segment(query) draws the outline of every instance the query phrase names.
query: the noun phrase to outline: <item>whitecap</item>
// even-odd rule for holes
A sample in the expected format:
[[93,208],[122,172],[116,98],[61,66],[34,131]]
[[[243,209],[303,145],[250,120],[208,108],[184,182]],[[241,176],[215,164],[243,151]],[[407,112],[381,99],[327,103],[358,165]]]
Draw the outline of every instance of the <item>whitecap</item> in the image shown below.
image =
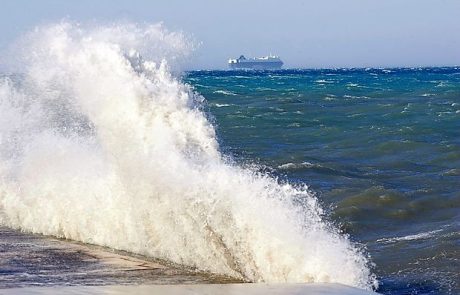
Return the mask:
[[278,166],[278,169],[286,170],[293,169],[312,168],[313,167],[320,167],[320,165],[314,164],[310,162],[304,161],[306,162],[297,163],[293,163],[291,162],[283,164]]
[[226,103],[222,104],[216,103],[214,105],[219,108],[222,107],[228,107],[232,105],[230,104],[224,104]]
[[438,229],[440,230],[436,230],[409,235],[400,237],[386,238],[379,239],[375,242],[382,243],[394,243],[404,241],[409,241],[425,239],[431,238],[436,234],[444,230],[442,229]]
[[230,91],[224,90],[217,90],[212,92],[218,94],[223,94],[229,96],[236,96],[237,94]]

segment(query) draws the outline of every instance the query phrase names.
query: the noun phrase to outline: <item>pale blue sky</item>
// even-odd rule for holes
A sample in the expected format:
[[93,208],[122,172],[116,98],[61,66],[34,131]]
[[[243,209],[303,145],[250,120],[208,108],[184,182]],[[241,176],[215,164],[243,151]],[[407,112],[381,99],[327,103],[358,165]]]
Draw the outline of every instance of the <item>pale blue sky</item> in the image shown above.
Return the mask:
[[203,43],[193,57],[191,64],[194,68],[226,68],[227,58],[241,55],[258,56],[275,53],[281,56],[287,67],[354,67],[460,65],[460,0],[322,0],[312,1],[290,0],[279,1],[269,0],[246,1],[240,0],[227,1],[209,0],[187,1],[169,0],[165,1],[129,0],[83,0],[75,1],[53,0],[1,0],[0,5],[0,49],[6,48],[17,36],[39,24],[58,21],[64,18],[81,22],[92,21],[102,22],[122,20],[153,23],[162,21],[170,30],[182,30]]

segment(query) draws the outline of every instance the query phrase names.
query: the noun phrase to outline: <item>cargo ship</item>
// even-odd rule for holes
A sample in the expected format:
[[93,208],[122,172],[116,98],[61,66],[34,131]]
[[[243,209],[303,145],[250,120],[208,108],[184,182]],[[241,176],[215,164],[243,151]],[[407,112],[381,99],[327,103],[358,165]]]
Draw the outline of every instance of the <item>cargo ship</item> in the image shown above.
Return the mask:
[[280,69],[283,64],[282,60],[277,56],[268,55],[270,56],[251,58],[246,58],[243,54],[239,58],[235,59],[228,59],[228,65],[230,69],[242,69],[259,70],[263,70]]

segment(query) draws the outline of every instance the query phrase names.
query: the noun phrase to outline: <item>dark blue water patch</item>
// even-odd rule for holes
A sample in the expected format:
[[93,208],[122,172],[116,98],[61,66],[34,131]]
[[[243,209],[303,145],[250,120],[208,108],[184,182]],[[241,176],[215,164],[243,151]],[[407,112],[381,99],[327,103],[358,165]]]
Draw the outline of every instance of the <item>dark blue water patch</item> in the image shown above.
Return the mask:
[[451,292],[448,290],[442,290],[442,287],[439,282],[431,280],[415,281],[407,281],[402,279],[394,278],[395,279],[387,278],[380,278],[380,286],[377,291],[380,293],[391,295],[401,295],[405,294],[409,295],[436,294],[440,294],[440,292]]
[[459,269],[459,236],[443,234],[427,239],[393,243],[380,243],[382,239],[414,236],[448,227],[452,232],[459,231],[460,209],[460,67],[445,68],[339,69],[260,71],[203,71],[186,73],[184,80],[207,99],[209,112],[214,116],[222,151],[241,163],[255,163],[272,169],[274,175],[283,181],[308,185],[316,194],[327,211],[330,219],[354,240],[365,243],[369,253],[376,265],[374,270],[382,284],[379,291],[385,294],[456,294],[460,284]]

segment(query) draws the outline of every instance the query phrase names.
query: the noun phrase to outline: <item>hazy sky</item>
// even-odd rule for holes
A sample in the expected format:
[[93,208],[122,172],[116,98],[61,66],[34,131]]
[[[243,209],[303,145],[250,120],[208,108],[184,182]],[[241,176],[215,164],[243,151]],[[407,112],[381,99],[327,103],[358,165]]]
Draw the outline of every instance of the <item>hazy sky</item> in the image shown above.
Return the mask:
[[278,1],[272,0],[251,1],[235,0],[231,1],[207,0],[188,1],[169,0],[165,1],[131,0],[82,0],[74,1],[52,0],[0,0],[0,49],[7,47],[17,36],[39,24],[58,21],[64,18],[81,22],[90,21],[109,21],[124,20],[154,23],[162,21],[170,30],[182,30],[202,42],[191,63],[194,68],[226,68],[227,58],[241,55],[260,56],[272,53],[280,55],[287,67],[348,67],[395,66],[460,65],[460,0],[319,0],[313,1],[291,0]]

